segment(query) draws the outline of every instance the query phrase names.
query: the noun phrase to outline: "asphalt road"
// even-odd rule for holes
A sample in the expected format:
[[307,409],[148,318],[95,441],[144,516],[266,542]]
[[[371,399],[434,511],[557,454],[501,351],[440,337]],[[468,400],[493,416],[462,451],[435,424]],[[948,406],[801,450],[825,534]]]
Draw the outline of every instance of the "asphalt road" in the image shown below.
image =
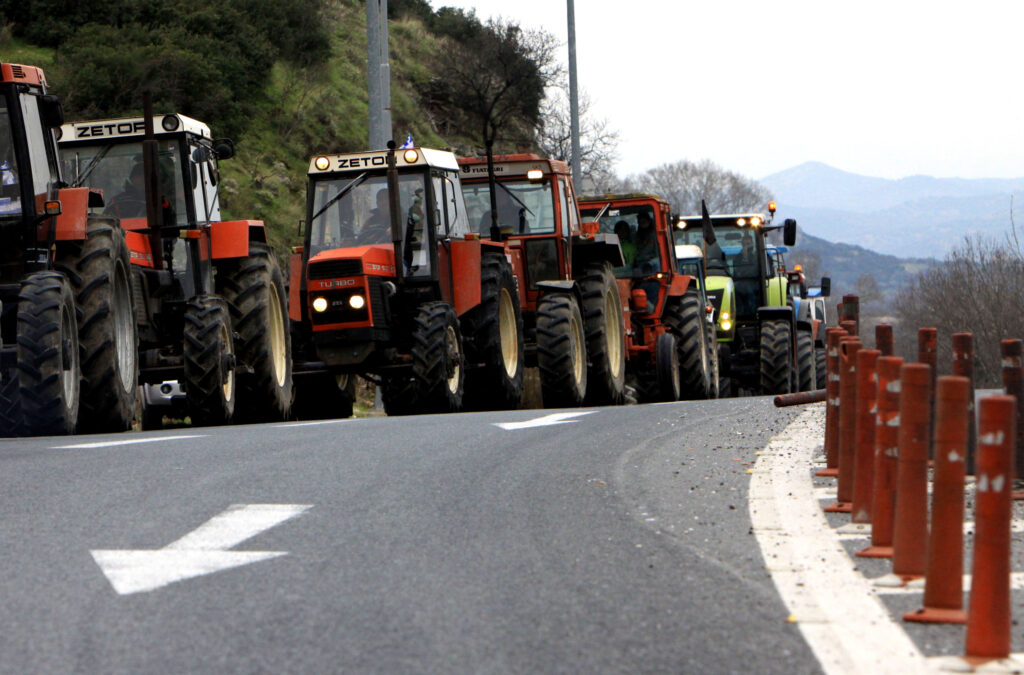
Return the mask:
[[[549,426],[503,429],[494,423],[534,420],[555,410],[335,421],[331,423],[188,429],[123,435],[0,440],[0,672],[246,672],[466,673],[819,672],[819,667],[775,590],[752,530],[746,498],[754,455],[796,415],[763,398],[580,410],[593,412]],[[144,573],[127,569],[142,556],[182,556],[201,570],[212,559],[247,552],[275,552],[256,562],[159,586],[160,579],[176,571],[162,559],[144,558]],[[233,505],[296,505],[279,523],[266,525],[266,506],[234,511],[195,531]],[[96,551],[114,551],[111,574],[125,583],[120,593],[101,567]],[[127,586],[141,576],[157,587],[132,593]]]

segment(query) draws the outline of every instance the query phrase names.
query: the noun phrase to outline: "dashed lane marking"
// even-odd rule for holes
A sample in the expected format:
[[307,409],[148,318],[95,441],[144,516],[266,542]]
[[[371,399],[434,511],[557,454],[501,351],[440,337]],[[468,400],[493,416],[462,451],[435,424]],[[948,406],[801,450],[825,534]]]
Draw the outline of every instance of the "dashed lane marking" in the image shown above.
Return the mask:
[[111,441],[101,441],[89,443],[72,444],[59,446],[55,446],[49,449],[59,450],[62,449],[90,449],[128,445],[170,441],[175,441],[208,437],[204,434],[192,434],[188,435],[182,435],[150,437]]
[[301,422],[287,423],[274,425],[274,428],[286,428],[325,425],[330,424],[348,423],[354,421],[349,418],[347,419],[321,420],[317,421]]
[[494,423],[494,425],[506,430],[514,430],[570,423],[574,423],[579,421],[571,418],[592,414],[598,411],[584,411],[580,412],[556,413],[520,422]]

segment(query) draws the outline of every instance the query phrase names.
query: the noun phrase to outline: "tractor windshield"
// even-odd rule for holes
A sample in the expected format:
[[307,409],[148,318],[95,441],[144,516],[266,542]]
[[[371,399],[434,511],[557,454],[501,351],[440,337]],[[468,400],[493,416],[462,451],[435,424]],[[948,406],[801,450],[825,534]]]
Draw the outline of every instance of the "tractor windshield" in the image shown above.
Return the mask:
[[[601,233],[617,234],[625,264],[614,269],[617,278],[634,278],[648,276],[663,272],[661,259],[654,222],[654,210],[650,204],[635,205],[609,208],[605,210],[599,221]],[[581,209],[581,217],[586,221],[593,221],[604,206],[593,207],[589,206]]]
[[[104,213],[124,219],[144,218],[146,214],[145,184],[141,141],[90,145],[62,145],[60,151],[64,177],[73,184],[103,190],[105,203]],[[189,227],[189,222],[179,140],[163,139],[158,141],[158,158],[160,173],[161,201],[166,200],[164,226]]]
[[[556,231],[554,196],[550,179],[546,177],[540,180],[506,180],[497,182],[496,200],[499,226],[512,234],[550,234]],[[483,237],[489,236],[491,224],[490,193],[488,182],[467,183],[463,182],[462,187],[470,222]]]
[[[379,244],[392,244],[390,205],[386,174],[352,174],[346,176],[315,180],[312,186],[312,194],[309,253],[311,258],[323,251]],[[429,257],[424,246],[424,224],[427,212],[426,185],[424,172],[402,173],[398,176],[400,209],[405,252],[406,274],[429,274]]]
[[21,212],[20,189],[10,121],[6,102],[0,97],[0,218],[20,216]]

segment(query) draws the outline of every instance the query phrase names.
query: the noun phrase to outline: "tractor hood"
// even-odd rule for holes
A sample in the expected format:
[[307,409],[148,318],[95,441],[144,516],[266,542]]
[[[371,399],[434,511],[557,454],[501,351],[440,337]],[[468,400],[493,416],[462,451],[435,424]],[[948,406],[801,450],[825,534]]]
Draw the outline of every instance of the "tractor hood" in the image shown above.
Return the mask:
[[310,290],[331,287],[318,281],[363,275],[394,278],[396,274],[394,248],[392,244],[377,244],[365,246],[322,251],[310,259],[307,272]]

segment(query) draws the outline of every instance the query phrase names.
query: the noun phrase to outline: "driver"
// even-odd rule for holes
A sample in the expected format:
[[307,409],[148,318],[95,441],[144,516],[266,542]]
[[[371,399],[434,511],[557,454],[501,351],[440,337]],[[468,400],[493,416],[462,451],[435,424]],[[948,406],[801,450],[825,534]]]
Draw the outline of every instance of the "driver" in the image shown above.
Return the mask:
[[641,212],[637,218],[637,229],[635,241],[636,252],[634,264],[646,270],[655,271],[658,266],[658,250],[653,222],[648,212]]
[[146,202],[143,163],[137,163],[132,167],[129,178],[125,183],[123,191],[114,197],[105,210],[105,214],[114,215],[120,218],[134,218],[146,216]]
[[388,232],[390,228],[390,218],[389,197],[387,188],[381,188],[376,194],[376,208],[371,210],[371,214],[362,227],[357,238],[360,245],[387,243],[390,239]]

